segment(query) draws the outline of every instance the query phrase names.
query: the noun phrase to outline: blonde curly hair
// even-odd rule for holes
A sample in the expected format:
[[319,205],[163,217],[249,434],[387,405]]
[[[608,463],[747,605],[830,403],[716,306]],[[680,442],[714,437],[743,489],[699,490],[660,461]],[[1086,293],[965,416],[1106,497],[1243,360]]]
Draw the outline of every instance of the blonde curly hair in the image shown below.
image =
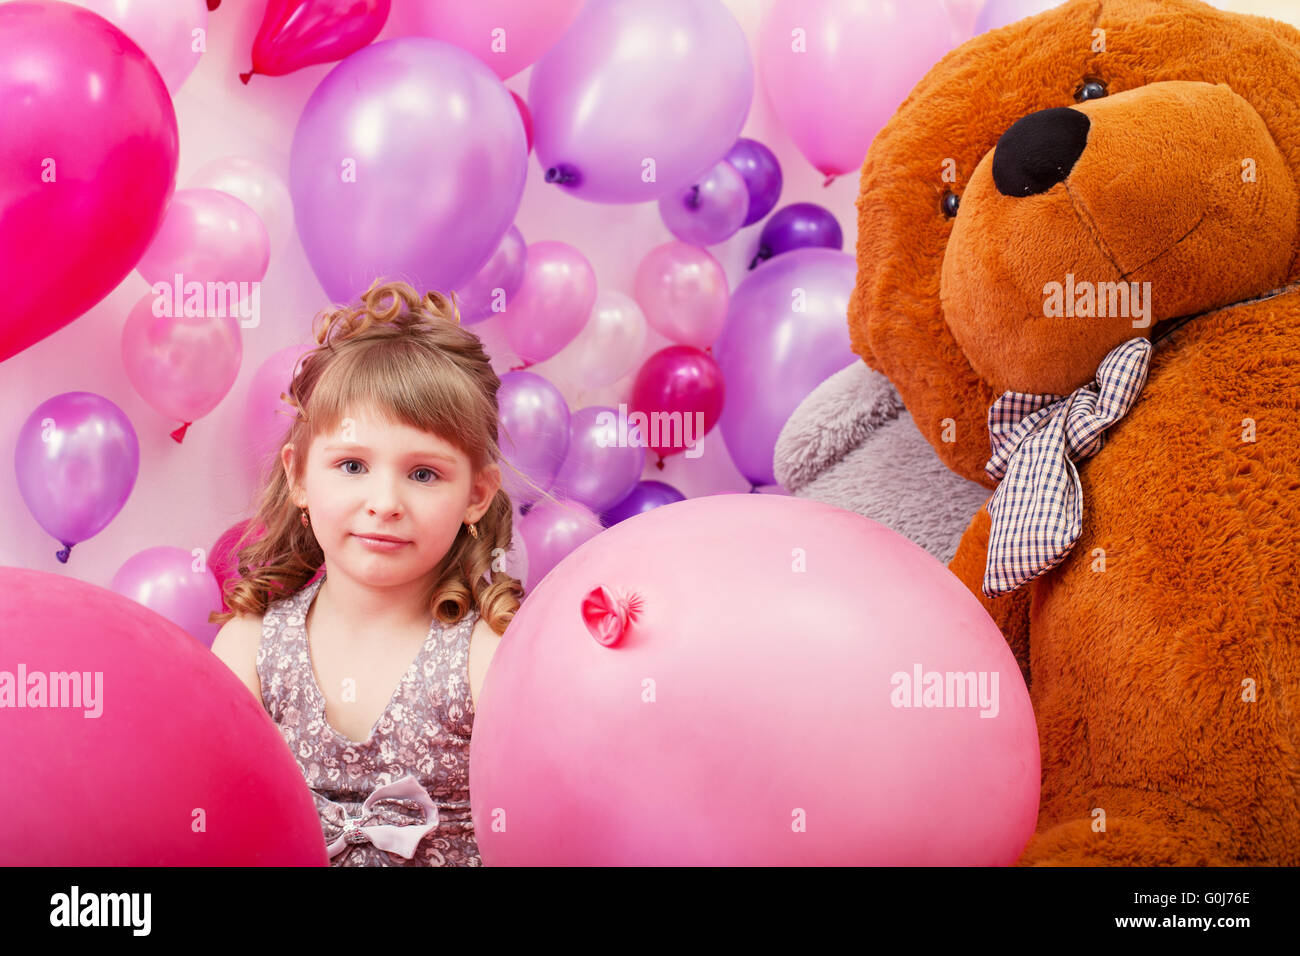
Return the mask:
[[[312,325],[318,346],[301,359],[288,391],[280,396],[298,410],[282,441],[263,464],[257,510],[235,546],[238,575],[226,582],[222,595],[231,610],[209,614],[209,623],[223,624],[241,612],[261,616],[272,602],[296,592],[315,577],[325,557],[311,529],[302,525],[279,454],[285,442],[306,450],[316,436],[336,428],[350,409],[373,403],[396,420],[443,438],[467,454],[475,473],[493,462],[505,466],[499,453],[497,392],[500,382],[478,337],[462,327],[456,302],[433,290],[422,297],[406,282],[376,280],[361,297],[361,305],[323,310]],[[525,595],[521,582],[501,569],[512,539],[512,505],[504,488],[498,490],[472,536],[464,524],[437,570],[430,611],[445,625],[455,624],[474,605],[497,634],[503,633]],[[301,486],[306,454],[294,456],[295,482]],[[514,468],[521,481],[554,500]],[[263,537],[253,541],[259,526],[267,528]]]

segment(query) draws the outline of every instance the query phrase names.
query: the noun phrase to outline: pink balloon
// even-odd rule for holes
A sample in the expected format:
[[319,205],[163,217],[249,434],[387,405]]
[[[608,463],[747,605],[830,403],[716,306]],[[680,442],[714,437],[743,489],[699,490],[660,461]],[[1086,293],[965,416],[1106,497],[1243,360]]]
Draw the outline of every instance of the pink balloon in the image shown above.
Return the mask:
[[208,27],[208,7],[204,0],[68,0],[98,14],[111,21],[142,48],[160,72],[170,93],[174,94],[197,66],[202,52],[195,49],[194,30],[206,31]]
[[1039,799],[1040,758],[1034,715],[1018,666],[998,628],[978,601],[944,565],[900,535],[866,518],[806,499],[748,493],[687,499],[628,518],[575,550],[527,597],[493,661],[476,713],[470,771],[472,811],[481,854],[486,865],[850,865],[985,866],[1013,864],[1034,831]]
[[372,42],[380,33],[389,14],[391,0],[268,0],[253,48],[253,69],[239,76],[246,85],[253,74],[283,75],[309,65],[340,60]]
[[175,182],[178,142],[175,114],[163,79],[145,53],[117,27],[91,11],[57,2],[19,2],[0,5],[0,101],[3,111],[0,160],[0,263],[7,278],[5,307],[0,312],[0,362],[57,331],[98,303],[133,269],[158,230]]
[[524,278],[517,292],[500,315],[504,330],[513,351],[529,363],[542,361],[556,354],[576,336],[588,319],[596,298],[596,278],[591,264],[581,252],[566,243],[547,240],[527,246]]
[[[173,284],[178,273],[187,292],[189,283],[258,283],[264,276],[269,262],[270,242],[267,230],[252,208],[232,195],[215,189],[184,189],[176,192],[159,232],[139,263],[138,270],[147,282]],[[239,302],[248,297],[248,287],[239,286]]]
[[560,561],[581,544],[600,534],[603,528],[597,515],[589,509],[574,502],[557,503],[547,500],[533,505],[518,523],[518,531],[525,545],[528,559],[526,589],[529,593]]
[[711,356],[691,346],[675,345],[658,351],[648,358],[639,371],[633,385],[630,407],[632,411],[643,413],[648,421],[679,422],[680,432],[670,426],[653,429],[645,438],[651,448],[659,457],[658,467],[662,468],[663,457],[688,451],[695,457],[702,452],[701,440],[717,423],[724,407],[725,389],[722,372]]
[[277,455],[298,410],[280,397],[287,393],[300,358],[314,349],[314,345],[291,345],[272,354],[255,371],[248,389],[242,418],[241,443],[238,453],[247,466],[247,473],[256,480],[267,467],[280,467]]
[[[0,859],[13,866],[326,866],[328,858],[317,811],[294,758],[260,702],[228,667],[188,634],[153,611],[110,591],[67,576],[0,566],[0,620],[4,620],[4,667],[26,675],[17,685],[30,706],[6,708],[0,724],[0,753],[23,773],[0,773],[0,807],[7,819],[31,821],[32,825],[0,827]],[[60,690],[53,684],[37,699],[33,676],[70,672],[74,679]],[[97,812],[109,792],[122,797],[111,812]],[[34,825],[39,820],[76,821],[74,825]],[[194,829],[200,807],[207,831]]]
[[759,40],[759,69],[778,119],[808,161],[829,179],[860,169],[871,141],[914,86],[954,43],[947,12],[940,0],[913,0],[907,4],[845,3],[835,0],[777,0],[762,23]]
[[671,341],[704,349],[716,340],[725,322],[729,300],[728,283],[722,266],[707,250],[681,242],[671,242],[653,248],[641,261],[634,280],[634,294],[650,326]]
[[525,100],[512,90],[511,92],[512,97],[519,111],[521,120],[524,127],[527,147],[527,151],[531,153],[533,146],[532,117]]
[[167,546],[159,546],[143,550],[129,558],[117,571],[109,585],[112,590],[154,611],[182,629],[202,645],[210,648],[220,626],[208,621],[209,614],[223,606],[217,580],[204,561],[185,549]]
[[132,386],[157,411],[166,417],[180,420],[184,424],[170,434],[177,442],[181,442],[189,425],[213,410],[234,384],[242,358],[242,340],[238,320],[230,315],[207,314],[169,314],[167,305],[152,293],[140,300],[128,316],[122,332],[122,361]]
[[288,188],[280,174],[264,162],[240,156],[225,156],[206,164],[187,181],[187,189],[208,188],[228,193],[251,207],[268,231],[272,254],[283,248],[293,232],[293,207]]
[[564,34],[583,4],[583,0],[456,0],[400,0],[393,9],[394,36],[422,35],[452,43],[474,54],[504,81],[529,66]]
[[702,246],[720,243],[734,234],[743,224],[748,212],[749,198],[745,181],[737,170],[728,162],[724,160],[718,162],[697,182],[660,199],[659,206],[662,220],[672,234],[680,240]]
[[[236,523],[223,532],[211,549],[208,558],[208,566],[217,584],[220,601],[220,610],[224,612],[230,610],[225,600],[226,581],[239,578],[236,546],[245,529],[254,520],[250,518]],[[265,527],[259,523],[259,530],[254,540],[265,534]]]

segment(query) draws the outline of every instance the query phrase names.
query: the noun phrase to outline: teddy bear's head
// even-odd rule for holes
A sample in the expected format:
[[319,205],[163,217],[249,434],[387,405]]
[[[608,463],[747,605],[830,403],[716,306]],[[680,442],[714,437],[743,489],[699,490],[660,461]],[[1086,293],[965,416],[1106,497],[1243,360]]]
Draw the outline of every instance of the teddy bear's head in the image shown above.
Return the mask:
[[1268,292],[1297,279],[1300,267],[1300,31],[1278,22],[1220,11],[1193,0],[1074,0],[1043,14],[980,36],[948,54],[920,82],[872,144],[861,175],[857,281],[848,312],[853,350],[891,379],[923,434],[953,471],[991,487],[986,411],[1003,391],[1065,395],[1092,380],[1105,354],[1132,337],[1156,338],[1176,320]]

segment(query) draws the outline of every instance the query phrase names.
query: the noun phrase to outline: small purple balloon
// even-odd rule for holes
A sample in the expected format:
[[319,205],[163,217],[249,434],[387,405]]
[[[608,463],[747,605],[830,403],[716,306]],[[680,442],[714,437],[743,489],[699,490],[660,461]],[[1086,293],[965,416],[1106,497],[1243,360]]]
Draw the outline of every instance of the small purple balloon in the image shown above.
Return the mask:
[[843,240],[841,228],[833,214],[823,207],[812,203],[796,203],[784,207],[773,215],[764,226],[760,235],[758,250],[749,267],[751,271],[761,262],[788,251],[801,248],[823,248],[835,250],[842,250]]
[[669,484],[654,480],[644,480],[639,482],[628,495],[612,507],[601,514],[601,521],[606,527],[610,527],[628,518],[647,512],[663,505],[685,500],[685,495]]
[[[504,311],[507,301],[519,288],[524,278],[527,255],[526,243],[517,226],[512,224],[488,261],[479,271],[456,295],[462,324],[469,325],[482,321],[496,312]],[[501,307],[493,308],[498,301]]]
[[[526,370],[504,373],[497,395],[500,427],[500,448],[507,463],[517,469],[544,491],[551,487],[568,451],[570,428],[570,410],[560,391],[544,377]],[[540,492],[524,483],[510,467],[503,468],[503,485],[510,498],[519,505],[526,505],[538,499]]]
[[704,177],[694,184],[667,196],[659,201],[661,218],[671,233],[679,240],[699,246],[708,246],[724,241],[735,233],[743,224],[748,208],[748,192],[744,179],[731,164],[723,160],[715,164]]
[[55,554],[59,561],[66,564],[73,545],[98,533],[118,514],[132,491],[139,471],[139,447],[136,433],[124,412],[110,400],[91,392],[66,392],[46,400],[33,411],[20,429],[15,448],[15,468],[19,490],[31,514],[42,527],[65,546]]
[[603,529],[599,519],[591,510],[575,502],[556,502],[545,500],[533,505],[518,522],[518,530],[527,551],[528,565],[525,588],[529,593],[544,579],[548,572],[579,546],[599,534]]
[[738,139],[724,159],[738,171],[745,182],[749,200],[748,211],[741,228],[756,222],[768,214],[774,207],[779,198],[783,184],[783,175],[779,162],[771,150],[759,141],[743,137]]
[[561,497],[580,503],[596,512],[602,511],[624,498],[638,482],[644,466],[646,452],[639,432],[628,423],[625,415],[621,428],[619,414],[613,407],[590,406],[573,412],[571,417],[568,453],[555,478],[554,489]]
[[199,563],[196,571],[196,558],[189,550],[170,546],[157,546],[140,551],[127,560],[115,574],[110,584],[110,589],[154,611],[186,631],[201,644],[210,648],[219,629],[219,624],[208,623],[209,613],[223,609],[222,598],[215,575],[206,563]]

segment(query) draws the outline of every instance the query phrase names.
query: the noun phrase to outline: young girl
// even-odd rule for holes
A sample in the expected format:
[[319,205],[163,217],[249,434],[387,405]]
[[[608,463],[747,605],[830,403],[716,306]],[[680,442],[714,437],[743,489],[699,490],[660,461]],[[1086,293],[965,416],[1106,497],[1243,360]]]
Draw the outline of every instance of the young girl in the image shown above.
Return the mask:
[[[238,546],[239,579],[224,594],[231,611],[209,616],[223,625],[211,649],[251,688],[279,727],[314,795],[333,866],[481,865],[473,832],[468,787],[469,749],[475,702],[493,653],[524,592],[520,582],[497,568],[511,543],[511,504],[500,483],[497,392],[500,383],[477,337],[459,326],[459,312],[436,291],[422,298],[404,281],[371,285],[359,306],[322,313],[316,347],[302,361],[285,398],[299,410],[261,492],[258,512]],[[268,532],[253,543],[259,522]]]

